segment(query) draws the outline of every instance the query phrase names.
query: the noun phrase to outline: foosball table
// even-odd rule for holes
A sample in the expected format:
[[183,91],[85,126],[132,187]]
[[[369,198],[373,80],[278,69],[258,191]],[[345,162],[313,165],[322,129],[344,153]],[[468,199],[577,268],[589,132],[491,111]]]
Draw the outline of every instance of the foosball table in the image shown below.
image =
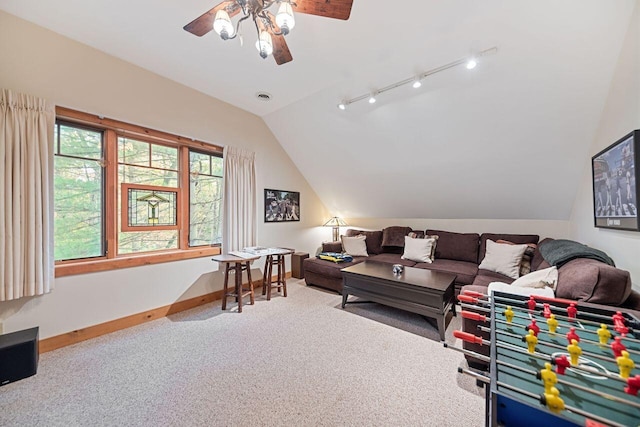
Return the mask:
[[458,297],[462,307],[462,316],[479,322],[479,331],[490,331],[490,341],[469,332],[455,331],[454,336],[463,340],[490,347],[490,357],[454,347],[448,347],[491,364],[489,373],[485,374],[462,368],[458,370],[487,384],[487,426],[640,426],[640,320],[631,314],[573,301],[539,297],[527,297],[497,292],[489,296],[467,291]]

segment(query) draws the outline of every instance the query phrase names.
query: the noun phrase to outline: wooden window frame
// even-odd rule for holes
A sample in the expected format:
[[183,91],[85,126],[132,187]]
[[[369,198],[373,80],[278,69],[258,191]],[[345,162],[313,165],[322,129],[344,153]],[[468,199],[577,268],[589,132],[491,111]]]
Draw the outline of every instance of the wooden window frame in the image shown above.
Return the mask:
[[[222,253],[220,245],[189,247],[189,148],[208,154],[222,155],[223,147],[128,123],[62,107],[56,107],[56,119],[71,125],[87,126],[104,131],[105,192],[104,197],[105,242],[106,250],[105,256],[61,261],[55,263],[55,276],[58,277],[104,271],[204,257]],[[179,163],[177,204],[178,208],[177,228],[179,236],[177,249],[131,254],[117,255],[118,221],[117,213],[118,181],[118,136],[174,147],[178,149]],[[145,232],[158,228],[154,227],[144,227]],[[152,187],[143,185],[144,189]]]

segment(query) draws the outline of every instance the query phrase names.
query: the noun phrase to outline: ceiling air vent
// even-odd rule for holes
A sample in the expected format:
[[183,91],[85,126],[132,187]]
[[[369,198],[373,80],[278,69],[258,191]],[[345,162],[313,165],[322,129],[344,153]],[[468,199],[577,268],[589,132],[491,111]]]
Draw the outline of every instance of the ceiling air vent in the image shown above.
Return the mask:
[[256,92],[256,97],[260,100],[265,102],[270,101],[272,96],[269,93],[265,92],[258,92],[257,94]]

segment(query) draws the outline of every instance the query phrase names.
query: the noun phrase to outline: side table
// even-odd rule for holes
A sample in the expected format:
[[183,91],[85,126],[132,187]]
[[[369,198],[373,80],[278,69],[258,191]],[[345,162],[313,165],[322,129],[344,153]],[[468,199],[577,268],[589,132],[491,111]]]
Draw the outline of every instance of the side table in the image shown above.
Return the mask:
[[309,254],[305,252],[294,252],[291,257],[292,271],[292,277],[300,279],[304,279],[304,270],[303,265],[304,259],[309,258]]
[[[253,284],[251,276],[251,269],[250,262],[259,258],[259,256],[247,257],[240,257],[228,254],[221,254],[213,257],[212,260],[224,265],[225,270],[222,306],[222,310],[226,310],[226,304],[228,296],[235,296],[238,303],[238,312],[242,313],[242,300],[244,296],[250,295],[250,304],[254,305],[254,293]],[[229,271],[235,270],[235,284],[233,292],[229,291],[228,285]],[[242,271],[246,270],[249,283],[249,289],[244,289],[242,282]]]

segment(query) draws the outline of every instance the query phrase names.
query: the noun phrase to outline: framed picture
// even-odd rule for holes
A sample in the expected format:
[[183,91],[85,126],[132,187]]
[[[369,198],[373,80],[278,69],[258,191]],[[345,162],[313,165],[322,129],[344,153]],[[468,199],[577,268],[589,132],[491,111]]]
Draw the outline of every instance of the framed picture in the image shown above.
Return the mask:
[[635,130],[617,141],[606,149],[595,155],[592,159],[593,192],[594,204],[594,225],[598,227],[625,230],[640,231],[640,225],[637,208],[637,204],[640,194],[637,186],[638,178],[638,172],[637,167],[640,163],[640,130]]
[[264,191],[265,222],[281,222],[300,221],[300,192],[266,189]]

